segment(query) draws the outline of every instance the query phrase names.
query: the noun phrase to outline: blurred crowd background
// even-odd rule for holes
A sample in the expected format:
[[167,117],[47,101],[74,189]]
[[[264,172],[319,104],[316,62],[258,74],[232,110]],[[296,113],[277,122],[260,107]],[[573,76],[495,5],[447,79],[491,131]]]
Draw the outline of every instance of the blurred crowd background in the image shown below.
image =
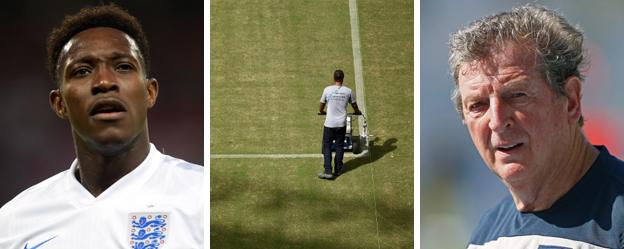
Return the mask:
[[[0,207],[24,189],[68,168],[75,157],[69,124],[64,120],[59,119],[51,110],[48,103],[48,93],[55,87],[46,70],[46,38],[52,28],[60,24],[65,15],[73,14],[82,8],[110,1],[82,1],[78,0],[48,1],[25,0],[3,2],[0,12],[0,21],[2,36],[0,40],[0,90],[0,129],[2,133],[0,141]],[[198,164],[203,164],[203,2],[198,0],[190,1],[156,0],[113,1],[127,10],[141,21],[150,43],[152,59],[152,74],[159,82],[160,90],[156,105],[148,114],[150,138],[161,152]]]
[[586,79],[583,86],[583,114],[586,119],[584,130],[592,144],[606,144],[611,153],[624,160],[624,79],[621,73],[624,68],[624,49],[622,45],[624,37],[624,2],[615,0],[599,1],[517,1],[488,0],[472,1],[438,0],[420,0],[420,20],[421,104],[421,158],[420,162],[421,210],[421,248],[466,248],[470,233],[484,212],[495,205],[508,193],[494,174],[489,171],[471,142],[468,132],[455,111],[450,96],[454,84],[448,65],[448,41],[450,34],[478,18],[528,3],[535,3],[560,11],[570,23],[579,25],[585,31],[585,43],[589,57],[590,66],[585,70]]

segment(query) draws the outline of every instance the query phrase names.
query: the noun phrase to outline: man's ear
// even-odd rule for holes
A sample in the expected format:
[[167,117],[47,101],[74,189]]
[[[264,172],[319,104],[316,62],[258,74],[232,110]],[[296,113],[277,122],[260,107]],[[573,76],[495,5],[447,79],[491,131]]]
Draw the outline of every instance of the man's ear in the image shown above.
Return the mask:
[[59,117],[62,119],[66,119],[67,117],[66,109],[64,104],[63,101],[61,93],[59,89],[54,89],[56,90],[52,90],[49,94],[49,103],[51,108],[57,115]]
[[158,81],[154,78],[149,78],[151,79],[147,79],[147,105],[149,109],[155,105],[158,94],[159,88]]
[[567,108],[568,120],[573,123],[577,123],[581,115],[581,96],[582,98],[581,89],[581,80],[576,76],[572,76],[566,79],[564,89],[566,93],[567,99]]

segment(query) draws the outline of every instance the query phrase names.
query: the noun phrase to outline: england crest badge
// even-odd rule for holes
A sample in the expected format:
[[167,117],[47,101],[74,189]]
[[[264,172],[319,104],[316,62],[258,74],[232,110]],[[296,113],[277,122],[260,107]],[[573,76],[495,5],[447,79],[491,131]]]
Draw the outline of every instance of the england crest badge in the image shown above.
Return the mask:
[[146,212],[142,213],[129,213],[129,242],[132,249],[157,249],[162,248],[168,238],[169,220],[169,214],[166,212]]

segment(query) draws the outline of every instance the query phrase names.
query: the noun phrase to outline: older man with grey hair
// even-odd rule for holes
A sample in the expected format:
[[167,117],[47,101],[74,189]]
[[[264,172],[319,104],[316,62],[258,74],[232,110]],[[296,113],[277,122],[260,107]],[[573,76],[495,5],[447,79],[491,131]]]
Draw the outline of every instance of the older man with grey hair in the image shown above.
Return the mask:
[[471,237],[468,248],[623,248],[624,216],[624,162],[612,156],[606,147],[591,145],[582,132],[583,118],[581,114],[581,91],[583,78],[580,68],[585,62],[583,50],[583,34],[580,28],[570,25],[560,14],[540,6],[528,5],[477,20],[452,35],[450,41],[450,66],[456,84],[453,96],[457,109],[479,153],[491,171],[495,173],[511,193],[492,209],[485,213]]

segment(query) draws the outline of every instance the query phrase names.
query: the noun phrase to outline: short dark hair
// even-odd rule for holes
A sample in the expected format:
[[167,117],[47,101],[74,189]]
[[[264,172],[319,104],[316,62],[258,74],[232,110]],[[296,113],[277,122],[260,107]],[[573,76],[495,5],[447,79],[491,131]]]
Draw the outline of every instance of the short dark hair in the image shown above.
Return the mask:
[[336,81],[340,81],[342,82],[344,78],[344,72],[342,70],[338,69],[339,70],[335,70],[334,75],[334,80]]
[[142,27],[137,18],[131,15],[125,10],[113,3],[84,8],[74,15],[66,15],[60,26],[52,30],[47,39],[47,50],[48,56],[47,65],[50,75],[55,82],[60,85],[59,76],[59,72],[57,72],[57,68],[59,61],[60,53],[66,43],[76,34],[88,29],[98,27],[110,27],[122,31],[134,39],[140,50],[143,61],[142,62],[145,69],[145,74],[149,75],[150,62],[149,47],[147,39]]

